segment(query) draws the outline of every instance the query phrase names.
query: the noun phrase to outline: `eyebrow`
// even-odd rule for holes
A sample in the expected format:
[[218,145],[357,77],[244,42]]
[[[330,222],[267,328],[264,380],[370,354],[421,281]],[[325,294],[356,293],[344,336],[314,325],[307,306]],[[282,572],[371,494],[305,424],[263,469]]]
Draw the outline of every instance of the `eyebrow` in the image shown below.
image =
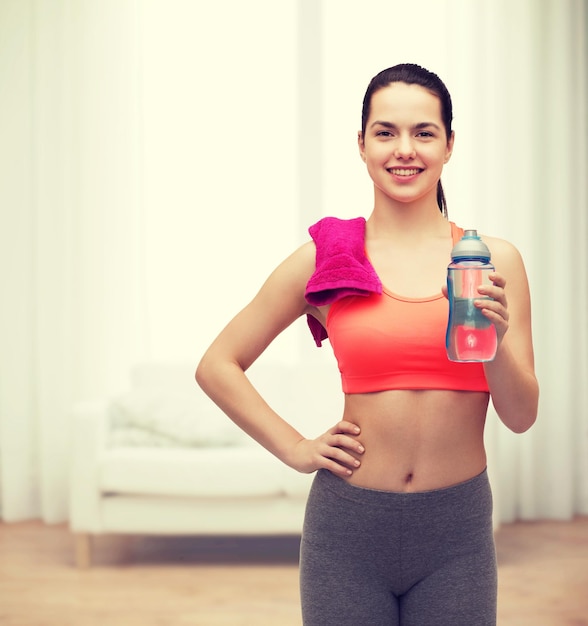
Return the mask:
[[[414,130],[421,130],[429,127],[433,127],[440,131],[441,129],[436,123],[430,122],[421,122],[416,124],[411,128]],[[379,125],[385,128],[394,129],[398,128],[396,124],[386,121],[382,121],[376,120],[369,126],[372,128]]]

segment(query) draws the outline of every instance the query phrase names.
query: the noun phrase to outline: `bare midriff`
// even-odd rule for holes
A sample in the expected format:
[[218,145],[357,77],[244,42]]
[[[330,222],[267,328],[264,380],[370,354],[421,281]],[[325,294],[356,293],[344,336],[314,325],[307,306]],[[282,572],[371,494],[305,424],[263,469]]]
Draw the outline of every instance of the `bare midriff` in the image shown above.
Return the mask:
[[393,390],[381,392],[345,395],[344,419],[361,426],[361,433],[358,438],[366,450],[360,458],[361,466],[347,479],[349,483],[366,488],[399,492],[413,492],[439,489],[463,482],[481,473],[486,466],[483,432],[489,396],[484,392],[432,390]]

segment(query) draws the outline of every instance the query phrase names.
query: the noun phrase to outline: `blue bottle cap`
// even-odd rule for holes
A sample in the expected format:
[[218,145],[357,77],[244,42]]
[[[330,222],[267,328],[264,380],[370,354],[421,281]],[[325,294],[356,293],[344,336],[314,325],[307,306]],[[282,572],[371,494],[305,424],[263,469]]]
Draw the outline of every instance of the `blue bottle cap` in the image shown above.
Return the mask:
[[464,235],[454,246],[451,253],[452,260],[456,261],[470,259],[489,261],[491,258],[490,250],[477,234],[477,230],[474,229],[464,230]]

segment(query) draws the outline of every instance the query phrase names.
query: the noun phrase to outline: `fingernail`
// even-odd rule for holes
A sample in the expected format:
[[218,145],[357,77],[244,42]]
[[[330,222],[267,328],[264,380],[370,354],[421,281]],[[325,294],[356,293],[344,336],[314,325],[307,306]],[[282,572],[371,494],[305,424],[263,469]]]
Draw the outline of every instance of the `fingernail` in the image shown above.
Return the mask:
[[358,448],[358,451],[362,453],[363,453],[365,449],[364,448],[364,447],[360,445]]

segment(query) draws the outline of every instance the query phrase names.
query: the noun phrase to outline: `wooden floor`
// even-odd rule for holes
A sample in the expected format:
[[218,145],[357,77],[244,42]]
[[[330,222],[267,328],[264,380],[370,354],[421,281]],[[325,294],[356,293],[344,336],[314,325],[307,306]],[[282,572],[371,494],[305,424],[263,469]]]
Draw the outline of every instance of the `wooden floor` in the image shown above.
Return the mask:
[[[72,539],[65,526],[44,526],[39,521],[0,526],[0,626],[300,626],[297,569],[298,540],[293,538],[267,539],[234,539],[100,537],[95,543],[95,564],[91,570],[75,570]],[[502,527],[497,534],[497,549],[499,561],[499,626],[588,626],[588,518],[584,517],[570,523],[556,522],[519,523]]]

